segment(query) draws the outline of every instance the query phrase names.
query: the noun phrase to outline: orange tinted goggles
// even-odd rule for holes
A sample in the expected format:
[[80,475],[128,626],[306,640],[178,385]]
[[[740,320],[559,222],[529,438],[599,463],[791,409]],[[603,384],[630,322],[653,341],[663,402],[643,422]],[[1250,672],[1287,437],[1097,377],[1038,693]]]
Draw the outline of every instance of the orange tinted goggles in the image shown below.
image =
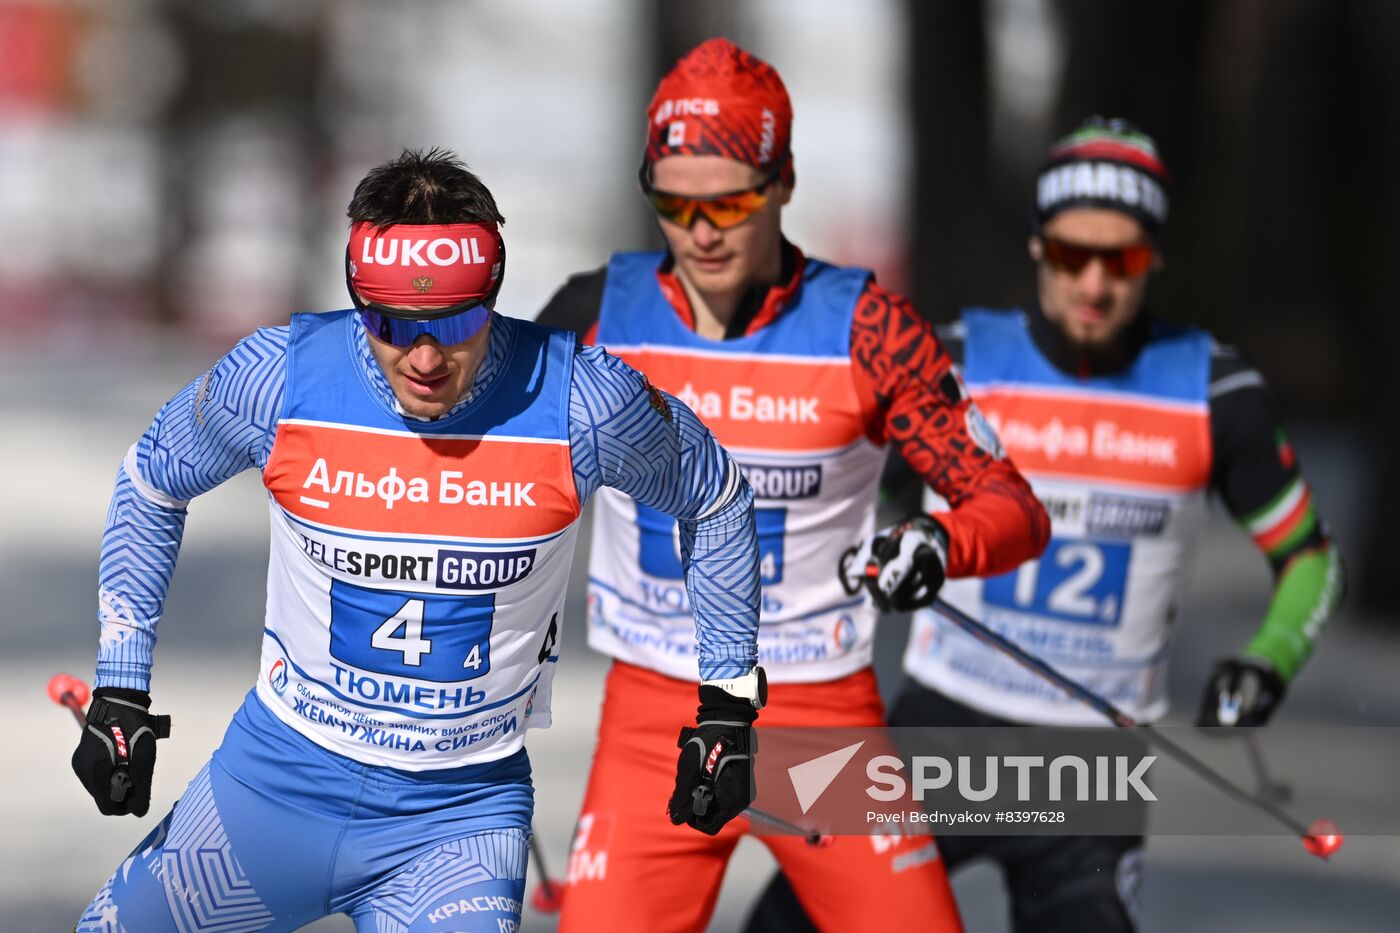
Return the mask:
[[1093,259],[1102,261],[1106,274],[1119,278],[1136,278],[1146,273],[1151,267],[1155,253],[1152,245],[1140,244],[1113,249],[1101,249],[1074,244],[1045,236],[1042,240],[1044,259],[1054,268],[1072,275],[1079,275]]
[[726,229],[741,224],[768,203],[767,190],[778,177],[778,173],[774,172],[753,188],[703,197],[688,197],[652,188],[649,177],[649,166],[644,165],[639,175],[640,186],[655,212],[665,220],[688,229],[693,225],[697,217],[703,215],[710,224],[719,229]]

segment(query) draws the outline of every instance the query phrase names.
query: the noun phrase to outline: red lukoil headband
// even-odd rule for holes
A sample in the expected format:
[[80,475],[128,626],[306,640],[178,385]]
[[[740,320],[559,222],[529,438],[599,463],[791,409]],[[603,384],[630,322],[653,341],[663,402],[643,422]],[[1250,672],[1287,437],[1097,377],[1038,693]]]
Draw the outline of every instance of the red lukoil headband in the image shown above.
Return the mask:
[[500,288],[504,264],[504,246],[496,223],[472,223],[437,225],[400,224],[381,228],[362,221],[351,226],[346,268],[350,285],[366,302],[388,307],[442,307],[477,304],[490,300]]

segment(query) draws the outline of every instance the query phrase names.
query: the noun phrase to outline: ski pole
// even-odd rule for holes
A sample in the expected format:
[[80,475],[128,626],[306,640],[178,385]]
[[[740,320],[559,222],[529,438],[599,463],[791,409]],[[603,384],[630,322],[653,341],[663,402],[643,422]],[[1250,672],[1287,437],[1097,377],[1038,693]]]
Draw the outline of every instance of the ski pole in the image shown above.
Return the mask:
[[[64,673],[59,673],[50,678],[47,687],[48,695],[53,702],[66,708],[72,713],[81,731],[88,727],[88,720],[83,708],[91,696],[90,688],[83,680]],[[115,766],[110,779],[110,799],[115,802],[123,801],[133,785],[127,763],[120,763]]]
[[530,853],[536,863],[541,879],[531,895],[531,903],[535,910],[545,914],[557,914],[561,908],[566,885],[552,879],[548,873],[541,845],[532,825],[530,840]]
[[1246,730],[1245,743],[1246,752],[1254,772],[1260,797],[1282,803],[1287,803],[1291,799],[1292,789],[1288,783],[1273,780],[1268,772],[1253,730]]
[[1307,828],[1272,801],[1251,794],[1238,787],[1195,756],[1147,723],[1140,723],[1107,701],[954,606],[942,600],[936,600],[932,607],[947,620],[980,642],[1001,652],[1105,716],[1118,727],[1137,730],[1151,744],[1170,755],[1213,786],[1242,803],[1266,814],[1298,836],[1309,853],[1324,859],[1328,858],[1340,848],[1344,839],[1333,820],[1317,819]]
[[87,720],[84,708],[90,697],[89,686],[83,681],[65,673],[59,673],[50,678],[47,688],[50,699],[55,703],[70,709],[80,728],[86,728]]
[[805,828],[768,812],[762,809],[750,806],[745,812],[752,822],[756,820],[784,832],[803,836],[807,845],[815,847],[827,847],[834,843],[835,837]]

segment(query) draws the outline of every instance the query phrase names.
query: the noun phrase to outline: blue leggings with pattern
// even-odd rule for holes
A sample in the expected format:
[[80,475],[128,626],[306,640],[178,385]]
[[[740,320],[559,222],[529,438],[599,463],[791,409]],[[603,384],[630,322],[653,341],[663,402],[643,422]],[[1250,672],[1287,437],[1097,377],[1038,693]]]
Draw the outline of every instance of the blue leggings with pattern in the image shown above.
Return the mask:
[[500,761],[441,771],[409,772],[361,764],[320,748],[281,723],[251,692],[215,753],[171,811],[104,884],[77,924],[78,933],[245,933],[292,930],[332,913],[350,914],[359,933],[514,931],[518,927],[524,888],[533,797],[528,758],[523,750]]

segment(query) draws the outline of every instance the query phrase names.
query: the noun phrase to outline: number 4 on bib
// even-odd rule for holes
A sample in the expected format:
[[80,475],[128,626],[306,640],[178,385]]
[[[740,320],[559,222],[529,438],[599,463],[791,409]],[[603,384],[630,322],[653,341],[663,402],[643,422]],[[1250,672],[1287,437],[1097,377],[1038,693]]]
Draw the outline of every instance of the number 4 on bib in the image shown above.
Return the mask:
[[495,594],[456,596],[425,595],[408,598],[401,592],[374,590],[336,580],[331,587],[331,656],[347,666],[364,671],[437,682],[459,682],[480,677],[490,670],[490,643]]
[[[432,642],[422,637],[423,625],[423,600],[413,599],[406,602],[399,612],[385,621],[372,635],[370,641],[372,647],[387,651],[400,651],[405,666],[420,667],[422,656],[432,652]],[[396,634],[403,629],[403,635]]]

